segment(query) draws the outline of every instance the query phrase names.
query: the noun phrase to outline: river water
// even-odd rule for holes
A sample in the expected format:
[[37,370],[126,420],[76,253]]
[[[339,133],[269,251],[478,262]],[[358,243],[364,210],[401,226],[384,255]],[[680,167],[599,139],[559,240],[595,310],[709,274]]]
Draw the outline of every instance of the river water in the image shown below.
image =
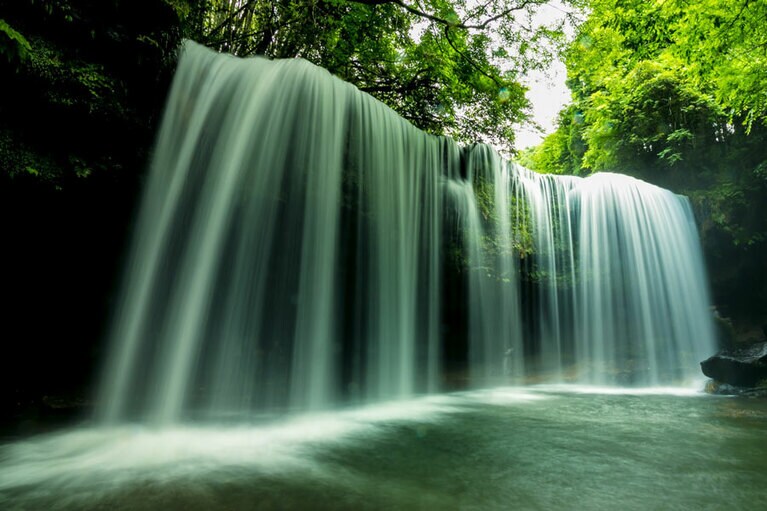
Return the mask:
[[160,429],[132,426],[79,429],[10,442],[0,447],[0,509],[173,509],[196,510],[284,509],[638,509],[757,509],[763,504],[767,457],[767,400],[717,397],[680,389],[627,389],[563,386],[533,386],[445,394],[372,406],[282,419],[256,418],[246,425],[177,427]]

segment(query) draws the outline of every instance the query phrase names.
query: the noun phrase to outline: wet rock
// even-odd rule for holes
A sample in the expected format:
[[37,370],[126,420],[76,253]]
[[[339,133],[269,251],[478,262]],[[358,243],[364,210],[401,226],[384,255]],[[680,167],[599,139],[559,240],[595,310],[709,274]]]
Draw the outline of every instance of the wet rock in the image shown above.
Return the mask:
[[712,306],[712,315],[717,335],[716,336],[718,340],[720,349],[724,350],[732,348],[736,343],[737,336],[731,319],[726,317],[721,316],[716,308]]
[[709,394],[728,396],[737,396],[753,398],[767,398],[767,387],[757,387],[753,388],[749,387],[740,387],[724,383],[721,383],[714,380],[709,380],[705,386],[705,392]]
[[742,347],[724,350],[706,360],[701,363],[701,369],[704,374],[720,383],[728,384],[734,386],[751,388],[755,387],[761,382],[767,379],[767,342],[761,342]]

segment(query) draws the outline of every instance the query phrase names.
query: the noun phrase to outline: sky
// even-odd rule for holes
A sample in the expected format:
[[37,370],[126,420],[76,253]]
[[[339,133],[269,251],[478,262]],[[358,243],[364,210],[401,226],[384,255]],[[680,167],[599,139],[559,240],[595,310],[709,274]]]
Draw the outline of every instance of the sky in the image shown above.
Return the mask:
[[[539,144],[544,136],[554,131],[557,115],[564,105],[570,102],[570,92],[565,85],[566,75],[566,70],[563,62],[556,60],[545,70],[531,72],[521,80],[528,88],[527,96],[531,103],[532,120],[543,128],[543,133],[539,132],[531,127],[519,126],[516,133],[516,149],[523,149]],[[541,24],[551,24],[560,20],[564,15],[564,7],[559,0],[553,0],[550,4],[541,6],[533,22]],[[572,27],[567,27],[568,32],[572,37]]]
[[539,144],[545,135],[554,131],[557,115],[564,105],[570,102],[570,92],[565,85],[566,73],[563,62],[558,61],[553,63],[547,73],[539,72],[532,72],[525,79],[523,83],[529,87],[527,95],[532,105],[532,119],[543,128],[544,133],[539,132],[531,127],[520,126],[516,133],[516,148],[523,149]]

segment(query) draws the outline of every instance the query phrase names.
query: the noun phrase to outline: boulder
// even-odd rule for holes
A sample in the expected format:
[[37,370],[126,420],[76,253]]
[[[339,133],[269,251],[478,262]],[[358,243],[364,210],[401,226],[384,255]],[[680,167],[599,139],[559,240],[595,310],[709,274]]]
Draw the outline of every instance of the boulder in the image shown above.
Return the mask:
[[702,372],[707,376],[719,382],[739,387],[755,387],[760,382],[767,379],[767,342],[759,342],[743,347],[724,350],[706,360],[701,363]]

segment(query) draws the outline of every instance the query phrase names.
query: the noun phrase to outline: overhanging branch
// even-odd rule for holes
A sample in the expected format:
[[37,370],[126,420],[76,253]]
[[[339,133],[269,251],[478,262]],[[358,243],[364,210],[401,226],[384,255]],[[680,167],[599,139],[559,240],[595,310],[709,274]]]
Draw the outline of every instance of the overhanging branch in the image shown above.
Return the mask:
[[453,50],[457,53],[474,67],[478,72],[494,81],[499,87],[503,87],[503,83],[496,77],[490,74],[481,68],[474,60],[474,59],[466,55],[461,51],[455,45],[450,37],[450,27],[445,27],[444,31],[446,40]]
[[398,6],[414,15],[424,18],[447,27],[466,29],[483,30],[493,23],[507,16],[516,11],[520,11],[532,4],[539,3],[535,0],[525,0],[506,9],[496,15],[475,24],[468,24],[460,22],[455,22],[423,11],[401,0],[348,0],[349,2],[370,5],[376,5],[393,4]]

